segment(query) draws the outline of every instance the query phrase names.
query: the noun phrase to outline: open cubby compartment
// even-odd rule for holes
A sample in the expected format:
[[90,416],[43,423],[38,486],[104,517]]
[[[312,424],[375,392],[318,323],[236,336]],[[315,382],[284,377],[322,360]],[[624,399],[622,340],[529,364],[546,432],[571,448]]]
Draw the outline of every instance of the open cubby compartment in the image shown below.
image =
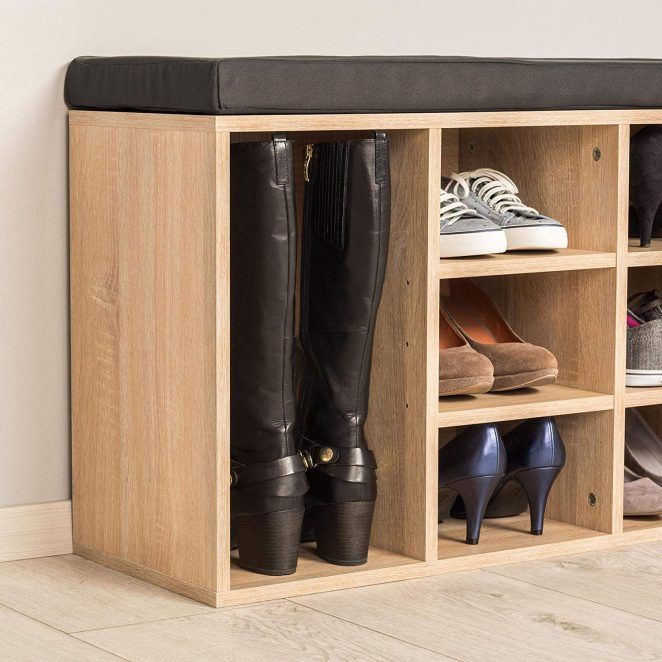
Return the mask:
[[[623,517],[623,530],[627,533],[655,529],[662,530],[662,516],[657,515],[653,516],[633,517]],[[637,410],[651,427],[658,436],[662,436],[662,404],[653,404],[655,405],[638,406]],[[642,388],[641,391],[651,390]]]
[[[470,396],[443,397],[439,399],[440,445],[452,438],[458,427],[480,423],[513,421],[550,415],[556,417],[567,448],[567,464],[554,486],[547,513],[549,523],[542,537],[528,535],[528,515],[506,520],[488,520],[478,546],[461,545],[464,523],[456,520],[439,527],[438,558],[444,561],[467,555],[493,557],[496,563],[502,553],[512,554],[515,549],[526,550],[533,546],[560,544],[613,531],[615,495],[613,490],[614,452],[614,364],[616,348],[613,334],[604,331],[615,329],[616,311],[615,289],[616,269],[606,268],[575,271],[546,272],[475,278],[474,282],[488,294],[518,335],[527,341],[548,348],[558,359],[559,373],[556,383],[535,388]],[[442,293],[452,286],[452,280],[443,280],[440,285]]]
[[[627,269],[627,290],[628,296],[643,291],[658,290],[662,290],[662,266],[634,266]],[[662,386],[652,387],[626,387],[624,400],[626,407],[632,406],[636,407],[650,405],[662,404]],[[625,310],[622,315],[625,317]]]
[[444,129],[442,137],[442,174],[448,176],[453,172],[463,172],[485,167],[503,171],[518,185],[522,200],[545,214],[562,222],[568,231],[569,245],[565,250],[541,252],[521,251],[495,255],[441,260],[441,276],[480,275],[595,268],[614,266],[617,237],[619,130],[618,126],[532,126],[516,127]]
[[[391,246],[375,338],[370,409],[367,434],[378,461],[378,497],[367,564],[344,568],[319,560],[309,546],[303,546],[296,574],[272,578],[239,569],[230,554],[230,241],[230,147],[232,140],[260,140],[271,133],[223,131],[213,117],[81,112],[71,114],[72,411],[74,550],[80,555],[212,605],[238,604],[415,576],[425,568],[432,548],[428,492],[433,491],[431,434],[436,433],[436,369],[430,359],[436,341],[429,335],[429,316],[436,317],[438,294],[437,206],[431,204],[430,180],[438,200],[440,130],[389,130],[392,187]],[[294,165],[299,202],[303,191],[303,146],[310,141],[365,135],[336,126],[336,132],[287,131],[296,143]]]
[[[567,543],[598,537],[612,531],[612,516],[613,500],[611,472],[604,469],[612,466],[613,410],[555,416],[555,420],[565,443],[567,453],[566,464],[553,486],[547,505],[543,535],[535,536],[530,534],[530,520],[528,511],[514,517],[484,519],[479,544],[470,546],[464,543],[466,520],[451,518],[438,524],[438,559],[441,564],[453,564],[461,557],[469,556],[488,564],[527,558],[532,548],[550,547],[562,550]],[[461,428],[442,428],[439,433],[439,446],[443,447]],[[521,422],[520,419],[498,423],[499,431],[504,434]]]
[[[624,407],[636,407],[657,434],[662,436],[662,386],[657,387],[625,387]],[[662,289],[662,266],[653,266],[662,263],[662,253],[659,262],[649,262],[649,266],[631,266],[627,271],[627,286],[628,296],[638,292],[656,289]],[[623,530],[627,533],[641,532],[662,527],[662,517],[654,516],[650,517],[623,518]],[[652,251],[657,251],[652,243]]]
[[[284,577],[269,577],[243,570],[238,566],[236,553],[232,555],[230,575],[230,602],[264,599],[265,594],[276,596],[376,582],[381,570],[397,577],[399,570],[426,561],[426,529],[428,476],[426,414],[428,251],[428,161],[430,135],[424,131],[388,131],[391,177],[391,218],[390,247],[383,293],[377,320],[373,355],[367,437],[378,461],[378,495],[373,523],[368,561],[365,565],[350,567],[332,565],[316,556],[313,543],[302,545],[296,574]],[[294,140],[294,166],[296,185],[298,227],[302,223],[303,159],[306,144],[330,140],[371,137],[372,132],[336,131],[332,132],[287,132],[287,138]],[[233,134],[232,141],[263,139],[269,135]]]
[[[556,356],[559,368],[558,378],[552,385],[471,396],[444,397],[439,399],[439,425],[443,427],[530,417],[602,410],[613,408],[615,340],[614,335],[604,331],[615,329],[616,319],[615,283],[616,275],[615,268],[521,274],[478,278],[473,281],[486,292],[518,335],[527,341],[547,348]],[[441,293],[452,289],[452,280],[445,280],[440,283]]]
[[[646,248],[641,248],[639,238],[628,238],[628,253],[627,257],[629,266],[647,266],[662,265],[662,238],[652,237],[650,246]],[[631,136],[647,126],[646,124],[634,124],[629,127]]]

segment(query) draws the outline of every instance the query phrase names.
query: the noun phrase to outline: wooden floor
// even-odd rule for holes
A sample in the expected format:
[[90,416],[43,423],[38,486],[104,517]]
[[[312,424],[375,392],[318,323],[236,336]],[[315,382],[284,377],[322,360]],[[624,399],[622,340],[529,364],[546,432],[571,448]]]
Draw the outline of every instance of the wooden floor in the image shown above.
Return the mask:
[[504,660],[662,660],[662,543],[651,543],[614,550],[504,566],[495,568],[328,593],[261,604],[215,610],[71,555],[0,563],[0,660],[20,661],[131,660],[139,661],[274,660]]

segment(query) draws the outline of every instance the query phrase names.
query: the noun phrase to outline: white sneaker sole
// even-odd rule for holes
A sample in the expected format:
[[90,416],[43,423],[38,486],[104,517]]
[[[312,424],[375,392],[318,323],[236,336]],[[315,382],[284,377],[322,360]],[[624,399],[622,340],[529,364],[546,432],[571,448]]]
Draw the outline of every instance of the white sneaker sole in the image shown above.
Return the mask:
[[480,232],[470,232],[454,234],[444,234],[440,235],[439,245],[441,258],[448,258],[463,257],[499,253],[504,253],[507,249],[507,241],[505,233],[501,230],[491,230]]
[[662,370],[626,370],[626,386],[639,387],[651,387],[662,386]]
[[568,244],[567,232],[563,226],[542,226],[536,226],[509,228],[503,229],[507,239],[507,250],[550,250],[567,248]]

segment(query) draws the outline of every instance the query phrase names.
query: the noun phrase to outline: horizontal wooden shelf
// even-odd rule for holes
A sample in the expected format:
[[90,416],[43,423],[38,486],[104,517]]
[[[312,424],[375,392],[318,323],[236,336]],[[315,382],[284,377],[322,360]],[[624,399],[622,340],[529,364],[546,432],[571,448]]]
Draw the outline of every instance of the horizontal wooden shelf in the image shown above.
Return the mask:
[[452,518],[439,524],[438,553],[438,560],[489,554],[510,550],[540,547],[546,545],[570,542],[605,535],[601,532],[546,518],[544,525],[544,532],[542,536],[530,535],[530,521],[528,512],[515,517],[492,519],[484,519],[482,526],[479,545],[465,545],[466,521]]
[[457,396],[440,398],[438,420],[439,427],[447,427],[539,417],[607,410],[613,408],[614,396],[555,384],[545,386],[498,393],[490,393],[471,396]]
[[653,238],[650,247],[646,248],[639,247],[639,239],[629,239],[629,245],[627,259],[627,263],[629,267],[646,266],[651,266],[662,265],[662,239],[657,239]]
[[327,578],[336,578],[340,575],[355,575],[359,573],[411,565],[422,562],[405,556],[393,553],[383,549],[371,546],[369,551],[367,564],[357,566],[339,566],[324,561],[315,554],[315,543],[310,543],[301,544],[296,573],[284,576],[270,576],[257,574],[240,568],[237,561],[237,552],[232,552],[231,573],[230,579],[232,591],[284,584],[320,580]]
[[623,529],[625,533],[644,530],[654,528],[662,528],[662,516],[646,516],[644,517],[626,517],[623,521]]
[[482,256],[458,258],[450,258],[440,259],[439,277],[443,279],[465,277],[474,277],[529,273],[608,268],[616,267],[616,253],[590,251],[570,248],[556,251],[521,251]]
[[626,387],[625,392],[625,407],[635,407],[662,404],[662,386],[658,387]]

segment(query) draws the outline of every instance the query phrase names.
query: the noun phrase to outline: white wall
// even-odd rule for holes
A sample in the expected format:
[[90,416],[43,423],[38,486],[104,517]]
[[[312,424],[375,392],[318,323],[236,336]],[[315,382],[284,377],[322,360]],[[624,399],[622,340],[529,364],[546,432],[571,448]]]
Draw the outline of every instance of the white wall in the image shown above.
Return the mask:
[[0,271],[0,506],[69,497],[69,452],[67,263],[66,110],[61,97],[66,63],[76,55],[151,54],[221,56],[295,54],[455,54],[548,57],[662,57],[660,30],[662,7],[655,0],[627,3],[622,0],[556,0],[544,3],[530,0],[410,1],[377,0],[263,0],[0,0]]

